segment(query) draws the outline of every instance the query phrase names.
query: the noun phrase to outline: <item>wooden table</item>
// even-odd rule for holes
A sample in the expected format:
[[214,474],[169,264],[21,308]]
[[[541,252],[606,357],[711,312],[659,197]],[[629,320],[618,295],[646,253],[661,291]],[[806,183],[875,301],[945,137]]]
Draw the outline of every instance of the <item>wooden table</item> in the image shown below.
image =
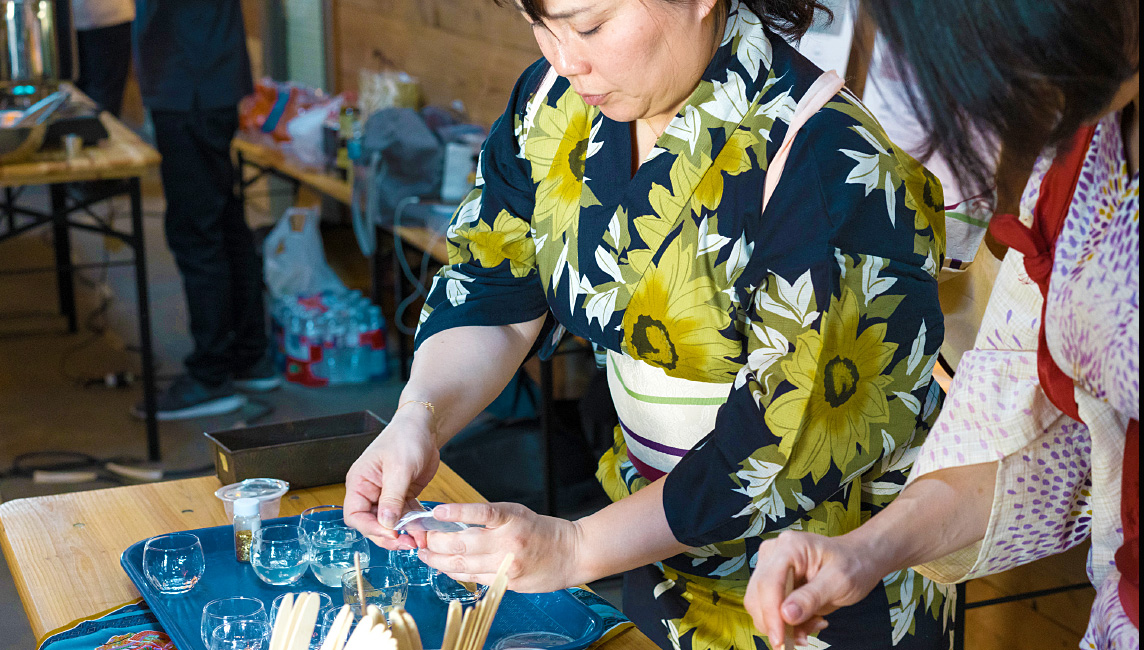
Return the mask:
[[[42,150],[26,162],[0,165],[0,186],[4,191],[0,204],[0,241],[19,235],[29,230],[52,224],[56,264],[46,269],[5,270],[10,274],[55,270],[60,311],[67,321],[68,331],[75,333],[78,328],[78,316],[75,302],[73,273],[86,267],[134,265],[135,273],[148,459],[160,460],[160,444],[156,414],[156,395],[145,255],[142,201],[140,179],[159,165],[161,159],[157,151],[109,113],[103,111],[99,117],[109,136],[97,144],[85,147],[70,160],[63,150]],[[129,262],[76,264],[72,261],[70,233],[74,229],[86,230],[122,241],[132,249],[133,259]],[[123,231],[93,219],[76,220],[72,217],[86,213],[91,205],[125,194],[130,197],[131,231]],[[21,187],[48,184],[51,208],[48,213],[18,205]],[[87,181],[107,181],[81,200],[68,195],[68,184]],[[71,101],[91,103],[73,85],[62,84],[73,96]]]
[[[120,553],[133,543],[154,535],[228,524],[223,507],[213,494],[221,485],[215,476],[17,500],[0,505],[0,543],[33,631],[39,641],[48,633],[79,619],[141,597],[119,565]],[[458,502],[484,501],[480,494],[443,463],[422,496],[427,500]],[[345,491],[344,484],[292,491],[283,498],[281,516],[293,516],[312,506],[343,502]],[[653,650],[657,647],[634,627],[605,644],[607,650]]]

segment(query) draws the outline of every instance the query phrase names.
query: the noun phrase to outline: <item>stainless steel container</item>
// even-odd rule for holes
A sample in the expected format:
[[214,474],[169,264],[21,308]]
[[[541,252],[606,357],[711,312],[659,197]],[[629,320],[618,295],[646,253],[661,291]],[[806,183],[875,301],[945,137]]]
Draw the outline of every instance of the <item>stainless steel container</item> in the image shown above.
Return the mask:
[[2,48],[0,52],[0,81],[29,82],[56,81],[69,78],[75,68],[71,59],[74,55],[74,32],[71,24],[69,3],[65,0],[0,0],[0,14],[4,21],[0,36]]

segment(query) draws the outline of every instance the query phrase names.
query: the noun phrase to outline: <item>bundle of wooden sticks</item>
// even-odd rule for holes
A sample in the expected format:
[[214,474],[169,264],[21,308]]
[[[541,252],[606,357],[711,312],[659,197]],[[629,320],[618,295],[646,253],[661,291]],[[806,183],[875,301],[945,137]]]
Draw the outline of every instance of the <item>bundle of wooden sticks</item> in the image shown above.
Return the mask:
[[[361,616],[357,626],[353,626],[354,616],[350,605],[343,605],[330,627],[320,650],[424,650],[416,623],[410,614],[398,606],[390,612],[388,623],[382,611],[374,605],[365,606],[363,599],[359,599]],[[481,650],[486,642],[493,620],[507,588],[507,571],[514,558],[509,553],[502,562],[492,586],[475,606],[464,611],[459,601],[450,601],[441,650]],[[318,594],[306,592],[298,595],[297,600],[287,593],[278,609],[273,626],[268,650],[307,650],[317,621],[319,605]],[[359,566],[357,573],[360,582],[361,571]]]

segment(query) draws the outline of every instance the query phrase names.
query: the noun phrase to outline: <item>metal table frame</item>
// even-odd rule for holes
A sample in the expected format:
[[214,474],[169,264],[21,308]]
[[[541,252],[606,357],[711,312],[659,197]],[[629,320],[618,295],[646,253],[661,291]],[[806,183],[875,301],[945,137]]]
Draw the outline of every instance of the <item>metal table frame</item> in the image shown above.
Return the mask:
[[[0,242],[50,224],[53,232],[55,261],[54,267],[6,270],[0,273],[6,275],[55,271],[60,314],[67,320],[68,332],[75,333],[78,329],[78,316],[75,302],[74,273],[85,268],[133,265],[135,270],[137,297],[137,316],[139,330],[148,460],[160,461],[161,452],[156,411],[156,391],[147,277],[140,176],[117,179],[107,186],[93,185],[89,187],[103,187],[97,194],[78,200],[68,196],[68,183],[49,184],[50,211],[46,213],[17,205],[24,187],[4,187],[4,199],[0,204],[0,215],[6,227],[0,231]],[[89,264],[75,264],[72,259],[70,235],[72,229],[84,230],[120,240],[132,249],[133,259],[129,261]],[[131,232],[125,232],[101,225],[75,221],[71,216],[87,212],[92,205],[126,194],[130,200]]]

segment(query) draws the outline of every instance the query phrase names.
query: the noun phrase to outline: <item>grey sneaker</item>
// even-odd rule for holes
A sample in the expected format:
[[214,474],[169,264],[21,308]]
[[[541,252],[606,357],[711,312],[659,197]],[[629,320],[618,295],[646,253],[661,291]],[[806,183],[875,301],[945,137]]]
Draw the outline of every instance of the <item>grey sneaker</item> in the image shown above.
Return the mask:
[[236,373],[233,380],[234,386],[240,390],[250,392],[266,392],[279,388],[282,383],[282,378],[278,373],[269,355],[264,355],[260,360],[246,370]]
[[[182,375],[157,396],[156,416],[159,421],[167,421],[187,419],[230,413],[243,407],[247,402],[246,397],[237,393],[233,384],[228,381],[217,387],[211,387],[201,383],[188,375]],[[145,417],[145,407],[141,402],[132,407],[132,415],[141,419]]]

